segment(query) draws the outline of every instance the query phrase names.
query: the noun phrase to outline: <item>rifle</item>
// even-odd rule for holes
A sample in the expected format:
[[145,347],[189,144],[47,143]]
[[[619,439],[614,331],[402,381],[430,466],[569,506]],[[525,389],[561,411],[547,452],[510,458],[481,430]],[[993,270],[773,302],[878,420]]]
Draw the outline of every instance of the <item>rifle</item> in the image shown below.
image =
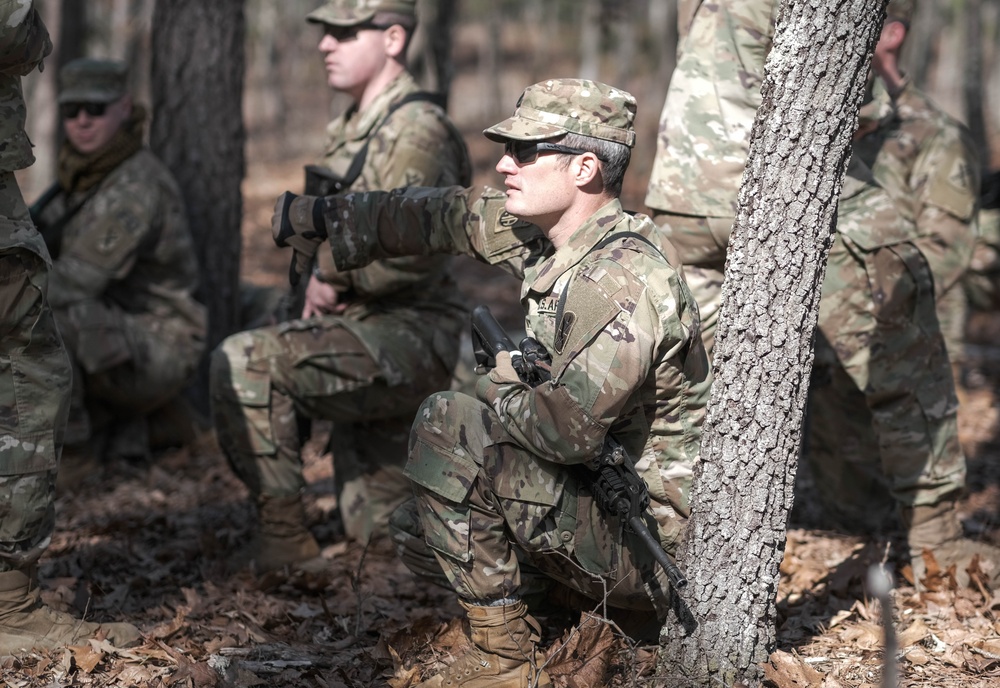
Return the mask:
[[[673,587],[678,590],[686,586],[688,580],[650,532],[643,519],[650,504],[648,488],[620,443],[608,434],[595,470],[585,467],[595,502],[602,513],[618,518],[625,531],[637,536],[663,568]],[[551,379],[551,356],[541,343],[530,337],[525,337],[517,347],[496,320],[487,306],[479,305],[472,311],[472,340],[478,370],[495,368],[497,352],[506,351],[510,353],[512,365],[521,380],[533,387]]]

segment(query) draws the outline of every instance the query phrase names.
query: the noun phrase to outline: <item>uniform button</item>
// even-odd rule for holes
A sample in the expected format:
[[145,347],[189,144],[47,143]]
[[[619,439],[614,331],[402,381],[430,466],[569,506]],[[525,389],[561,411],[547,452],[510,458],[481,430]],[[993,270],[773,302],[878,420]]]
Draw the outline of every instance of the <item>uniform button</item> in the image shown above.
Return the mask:
[[561,540],[564,542],[570,542],[573,538],[572,532],[568,531],[563,531],[561,534]]

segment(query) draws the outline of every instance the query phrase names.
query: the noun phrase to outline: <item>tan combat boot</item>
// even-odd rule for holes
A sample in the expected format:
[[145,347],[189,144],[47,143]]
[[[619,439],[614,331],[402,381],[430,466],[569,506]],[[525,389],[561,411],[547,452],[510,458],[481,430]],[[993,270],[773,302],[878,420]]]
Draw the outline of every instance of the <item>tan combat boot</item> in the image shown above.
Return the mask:
[[300,495],[274,497],[261,495],[258,499],[259,532],[251,546],[248,555],[258,573],[280,570],[286,566],[292,566],[320,557],[320,546],[305,525],[305,510]]
[[72,645],[82,645],[100,635],[117,647],[129,647],[140,643],[141,635],[137,628],[127,623],[94,623],[82,621],[68,614],[56,611],[43,604],[40,598],[35,569],[26,572],[20,570],[0,573],[0,658],[34,650],[46,650]]
[[444,671],[419,684],[417,688],[552,688],[550,678],[543,668],[544,655],[535,648],[540,635],[540,628],[536,620],[527,613],[527,607],[522,601],[495,607],[473,605],[460,601],[468,616],[472,646],[467,652]]
[[903,507],[900,513],[903,524],[907,531],[907,537],[912,568],[917,586],[921,588],[921,580],[926,576],[926,566],[923,555],[925,549],[931,552],[942,570],[946,570],[955,564],[955,578],[960,587],[968,587],[970,580],[967,570],[975,554],[979,556],[979,567],[986,575],[991,588],[996,589],[1000,580],[1000,548],[984,542],[970,539],[964,536],[954,500],[946,499],[930,506]]

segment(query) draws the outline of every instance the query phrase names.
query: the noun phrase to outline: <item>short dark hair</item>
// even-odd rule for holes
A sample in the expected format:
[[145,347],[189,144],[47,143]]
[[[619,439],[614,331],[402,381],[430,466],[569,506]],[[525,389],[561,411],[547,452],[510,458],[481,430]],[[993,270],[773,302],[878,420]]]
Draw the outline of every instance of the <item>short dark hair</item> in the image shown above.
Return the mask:
[[[621,196],[625,172],[629,165],[631,157],[631,149],[624,144],[575,133],[568,133],[558,140],[560,144],[592,153],[602,161],[601,169],[603,184],[603,191],[615,197]],[[568,165],[570,156],[565,156]]]

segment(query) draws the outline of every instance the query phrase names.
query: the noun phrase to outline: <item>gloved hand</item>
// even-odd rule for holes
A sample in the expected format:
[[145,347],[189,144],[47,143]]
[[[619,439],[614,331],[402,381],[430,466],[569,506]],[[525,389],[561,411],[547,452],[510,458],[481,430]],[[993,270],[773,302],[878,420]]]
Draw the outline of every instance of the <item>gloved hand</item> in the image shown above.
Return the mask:
[[476,391],[477,397],[482,401],[493,406],[499,396],[500,388],[504,386],[522,382],[512,364],[510,352],[500,351],[495,355],[496,365],[487,375],[483,375],[477,382]]
[[277,198],[272,219],[272,233],[275,243],[280,247],[292,246],[294,253],[289,272],[289,280],[292,285],[297,285],[300,278],[310,270],[312,261],[320,244],[328,238],[323,210],[325,205],[322,198],[310,196],[299,196],[290,192],[286,192]]

